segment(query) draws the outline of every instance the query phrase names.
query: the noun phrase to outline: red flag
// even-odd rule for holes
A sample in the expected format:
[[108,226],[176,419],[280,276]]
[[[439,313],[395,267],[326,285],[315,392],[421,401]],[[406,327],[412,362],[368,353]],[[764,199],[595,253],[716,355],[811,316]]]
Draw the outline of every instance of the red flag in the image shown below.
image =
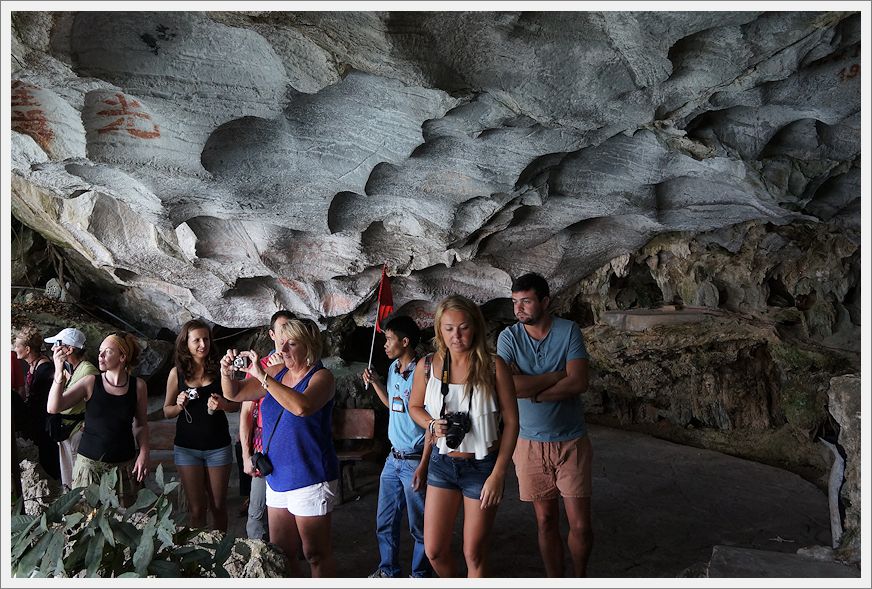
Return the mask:
[[386,264],[383,268],[379,286],[378,303],[378,311],[376,321],[376,329],[379,333],[383,331],[381,324],[384,319],[393,312],[393,298],[389,279],[386,273]]

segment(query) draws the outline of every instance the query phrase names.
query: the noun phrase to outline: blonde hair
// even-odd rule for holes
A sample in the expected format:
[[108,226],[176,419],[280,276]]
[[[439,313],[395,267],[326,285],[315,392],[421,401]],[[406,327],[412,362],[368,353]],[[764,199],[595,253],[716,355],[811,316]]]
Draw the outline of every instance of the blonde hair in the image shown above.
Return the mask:
[[320,332],[314,322],[305,321],[297,319],[290,319],[287,323],[279,327],[279,335],[289,340],[291,340],[303,346],[306,350],[307,365],[311,366],[320,358],[322,347]]
[[470,352],[469,376],[465,385],[465,391],[471,393],[475,387],[492,395],[495,390],[495,360],[487,345],[485,320],[479,306],[469,299],[461,295],[452,295],[441,301],[436,308],[434,319],[434,327],[435,333],[434,342],[437,355],[444,361],[446,357],[447,347],[441,332],[441,323],[443,315],[446,311],[459,311],[465,314],[472,325],[473,335]]
[[27,346],[31,348],[31,352],[37,355],[41,354],[44,341],[43,337],[38,329],[33,326],[25,326],[18,331],[13,339],[13,344],[16,339],[24,346]]

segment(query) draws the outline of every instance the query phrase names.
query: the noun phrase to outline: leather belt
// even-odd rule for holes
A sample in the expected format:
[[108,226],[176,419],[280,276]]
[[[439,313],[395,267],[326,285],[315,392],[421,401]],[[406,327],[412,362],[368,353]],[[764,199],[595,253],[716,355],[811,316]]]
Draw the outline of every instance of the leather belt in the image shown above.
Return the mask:
[[394,458],[401,460],[419,460],[423,457],[421,453],[406,453],[400,452],[393,448],[392,447],[391,453]]

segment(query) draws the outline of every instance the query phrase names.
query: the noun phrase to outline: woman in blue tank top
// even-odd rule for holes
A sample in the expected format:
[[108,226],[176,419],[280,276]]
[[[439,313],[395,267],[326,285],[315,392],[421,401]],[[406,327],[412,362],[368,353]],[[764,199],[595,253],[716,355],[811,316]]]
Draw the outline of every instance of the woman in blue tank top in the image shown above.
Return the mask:
[[[320,334],[314,324],[293,319],[279,329],[276,351],[283,356],[284,363],[262,368],[256,352],[229,350],[221,361],[221,383],[224,396],[234,401],[254,401],[262,398],[263,450],[273,469],[266,474],[269,540],[280,546],[288,557],[289,573],[300,577],[296,556],[301,548],[311,568],[311,577],[335,577],[335,564],[330,538],[331,514],[338,490],[339,465],[332,439],[332,412],[334,403],[335,383],[333,375],[320,362],[321,344]],[[234,378],[234,359],[247,358],[250,378],[243,381]]]
[[233,455],[226,412],[238,412],[241,404],[223,399],[220,383],[218,354],[212,345],[211,329],[200,320],[191,320],[182,325],[175,344],[175,364],[168,376],[164,412],[166,418],[177,418],[174,446],[174,461],[178,470],[188,505],[188,524],[195,528],[205,528],[207,507],[212,514],[212,528],[223,532],[227,531],[228,519],[226,500]]

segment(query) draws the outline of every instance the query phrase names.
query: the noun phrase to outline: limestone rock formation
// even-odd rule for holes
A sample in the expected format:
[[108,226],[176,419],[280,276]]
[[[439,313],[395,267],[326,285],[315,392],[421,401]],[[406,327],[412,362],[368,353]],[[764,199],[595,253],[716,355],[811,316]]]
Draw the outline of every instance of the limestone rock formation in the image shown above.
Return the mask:
[[837,552],[840,559],[853,563],[859,563],[861,556],[861,522],[860,517],[861,483],[860,479],[862,454],[860,435],[860,410],[861,396],[860,379],[854,375],[833,378],[828,392],[829,402],[829,411],[838,423],[840,427],[838,443],[845,456],[845,477],[840,491],[840,495],[844,508],[842,541]]
[[[146,329],[175,328],[194,315],[231,328],[263,325],[279,306],[321,322],[352,314],[359,323],[372,323],[373,287],[387,262],[397,303],[434,300],[457,291],[482,303],[505,296],[512,276],[531,269],[544,273],[569,310],[580,281],[636,252],[660,236],[726,231],[733,227],[832,226],[844,232],[827,243],[849,258],[859,233],[860,15],[840,12],[295,12],[21,12],[12,14],[12,210],[16,219],[62,249],[66,265],[94,300],[107,300]],[[671,275],[670,262],[651,268],[665,298],[676,292],[700,305],[762,308],[773,295],[793,298],[810,330],[823,339],[859,323],[849,304],[857,296],[853,271],[831,281],[806,274],[821,264],[798,253],[794,263],[769,269],[760,289],[743,292],[723,264],[717,277]],[[763,252],[792,247],[789,237],[753,242]],[[732,241],[738,252],[752,231]]]

